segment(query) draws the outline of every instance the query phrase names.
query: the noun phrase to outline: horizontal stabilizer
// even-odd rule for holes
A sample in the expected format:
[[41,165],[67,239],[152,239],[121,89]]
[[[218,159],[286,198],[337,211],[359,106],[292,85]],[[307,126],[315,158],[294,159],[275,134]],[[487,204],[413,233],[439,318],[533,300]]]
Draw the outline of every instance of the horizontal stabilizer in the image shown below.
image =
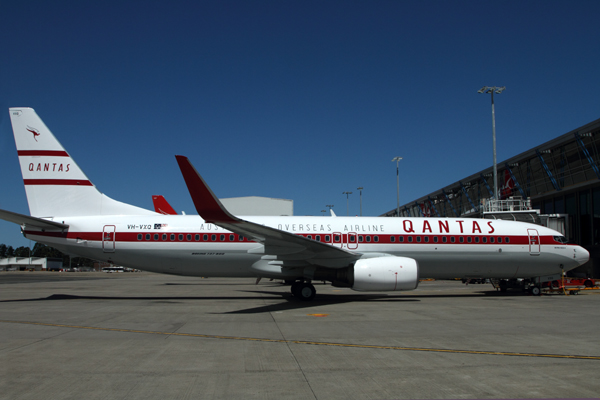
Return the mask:
[[68,229],[69,225],[34,217],[29,216],[8,211],[4,210],[0,210],[0,219],[15,223],[28,228],[35,228],[48,231],[62,231]]

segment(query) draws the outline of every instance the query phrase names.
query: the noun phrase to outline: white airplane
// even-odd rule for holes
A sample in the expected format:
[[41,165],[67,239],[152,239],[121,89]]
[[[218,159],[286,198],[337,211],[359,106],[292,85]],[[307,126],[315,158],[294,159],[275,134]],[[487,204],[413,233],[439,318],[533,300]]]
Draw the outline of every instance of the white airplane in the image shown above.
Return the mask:
[[420,278],[496,278],[500,279],[531,278],[568,271],[588,261],[589,253],[582,247],[568,243],[559,232],[537,225],[511,221],[459,218],[312,217],[236,217],[227,211],[186,157],[175,156],[199,216],[166,215],[116,201],[100,193],[31,108],[10,108],[10,115],[31,216],[0,210],[0,218],[19,224],[25,237],[54,247],[66,253],[158,273],[210,277],[250,277],[283,279],[291,283],[291,293],[300,299],[311,300],[316,292],[311,280],[328,280],[335,286],[348,287],[358,291],[395,291],[416,289]]

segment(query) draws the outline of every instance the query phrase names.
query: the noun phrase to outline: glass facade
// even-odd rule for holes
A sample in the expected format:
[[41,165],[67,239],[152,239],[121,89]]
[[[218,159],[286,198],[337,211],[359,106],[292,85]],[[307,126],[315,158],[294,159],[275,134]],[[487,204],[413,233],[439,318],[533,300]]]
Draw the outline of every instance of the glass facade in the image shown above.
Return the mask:
[[[586,271],[593,271],[593,276],[600,279],[600,119],[599,119],[510,159],[497,164],[500,199],[519,198],[529,199],[533,209],[540,210],[540,214],[568,214],[568,232],[564,232],[570,240],[585,247],[591,252],[592,261]],[[400,207],[400,217],[481,217],[484,205],[493,195],[493,168],[490,167],[460,181]],[[395,208],[382,216],[395,217],[397,212]],[[598,268],[592,267],[597,262]]]

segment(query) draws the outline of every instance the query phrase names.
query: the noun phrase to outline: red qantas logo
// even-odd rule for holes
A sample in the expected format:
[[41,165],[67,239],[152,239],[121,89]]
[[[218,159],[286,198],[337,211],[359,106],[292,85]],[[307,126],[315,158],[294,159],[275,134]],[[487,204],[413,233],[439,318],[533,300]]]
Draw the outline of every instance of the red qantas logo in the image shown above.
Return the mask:
[[33,137],[36,142],[37,142],[37,136],[40,136],[40,134],[38,130],[34,128],[27,126],[27,128],[26,130],[32,133],[33,133],[34,136]]

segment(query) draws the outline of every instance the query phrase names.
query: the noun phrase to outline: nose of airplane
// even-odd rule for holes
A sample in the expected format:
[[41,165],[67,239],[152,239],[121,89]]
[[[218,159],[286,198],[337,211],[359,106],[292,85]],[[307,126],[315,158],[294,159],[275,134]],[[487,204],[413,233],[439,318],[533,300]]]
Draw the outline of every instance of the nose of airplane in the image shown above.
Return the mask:
[[590,257],[590,253],[584,248],[580,246],[576,246],[574,249],[574,259],[579,263],[577,264],[582,265],[589,261]]

